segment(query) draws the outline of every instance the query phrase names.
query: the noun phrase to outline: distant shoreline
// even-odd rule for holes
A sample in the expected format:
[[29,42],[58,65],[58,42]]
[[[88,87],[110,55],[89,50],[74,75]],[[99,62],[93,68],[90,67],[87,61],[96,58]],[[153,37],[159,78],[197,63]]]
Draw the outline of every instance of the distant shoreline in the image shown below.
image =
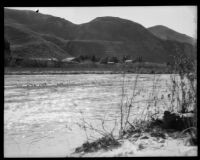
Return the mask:
[[70,68],[19,68],[21,67],[17,68],[8,67],[4,68],[4,75],[41,75],[45,74],[49,75],[68,74],[124,74],[122,73],[129,74],[169,74],[171,73],[168,68],[163,69],[157,68],[152,69],[146,68],[141,68],[138,70],[135,68],[128,69],[110,68]]
[[4,75],[45,75],[43,74],[49,75],[53,75],[68,74],[121,74],[124,72],[120,72],[106,71],[66,71],[56,72],[52,71],[48,72],[43,71],[39,72],[24,72],[18,71],[20,72],[5,72]]

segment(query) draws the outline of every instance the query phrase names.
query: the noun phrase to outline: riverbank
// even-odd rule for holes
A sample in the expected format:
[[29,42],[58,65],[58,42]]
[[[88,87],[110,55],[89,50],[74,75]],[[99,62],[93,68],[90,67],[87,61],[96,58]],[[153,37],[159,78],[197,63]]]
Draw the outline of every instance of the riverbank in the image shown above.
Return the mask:
[[129,74],[137,73],[144,74],[166,74],[170,73],[170,69],[166,67],[164,68],[158,68],[139,67],[133,66],[119,66],[115,65],[111,66],[107,65],[96,66],[76,65],[70,65],[69,67],[61,68],[39,68],[35,67],[30,68],[18,67],[5,67],[4,70],[4,74],[7,75],[34,75],[39,74],[37,75],[44,74],[120,74],[124,73]]
[[174,156],[197,156],[198,149],[197,146],[197,140],[195,136],[194,137],[195,130],[193,131],[191,130],[193,127],[182,130],[174,129],[163,129],[160,125],[152,123],[148,128],[143,128],[135,129],[131,128],[125,132],[121,138],[117,139],[110,135],[100,138],[93,142],[87,142],[74,150],[76,151],[69,156],[76,157],[143,157],[158,156],[162,157],[165,156],[169,157]]
[[159,157],[163,157],[188,156],[197,156],[197,152],[198,150],[197,146],[187,146],[187,142],[180,138],[178,139],[169,138],[165,139],[161,139],[157,140],[156,138],[151,137],[147,139],[141,139],[136,142],[130,139],[127,139],[121,140],[121,146],[118,148],[111,148],[107,151],[103,150],[104,149],[95,152],[85,153],[73,154],[69,156],[76,157],[153,157],[157,156]]
[[[105,132],[103,137],[91,142],[88,141],[84,143],[79,147],[76,148],[74,152],[71,156],[80,157],[134,157],[159,156],[197,156],[197,129],[195,125],[195,114],[193,113],[181,114],[165,111],[162,118],[151,118],[151,120],[141,121],[133,121],[132,123],[128,123],[129,127],[120,131],[118,136],[116,135],[114,136],[112,132]],[[94,129],[93,127],[90,129]]]

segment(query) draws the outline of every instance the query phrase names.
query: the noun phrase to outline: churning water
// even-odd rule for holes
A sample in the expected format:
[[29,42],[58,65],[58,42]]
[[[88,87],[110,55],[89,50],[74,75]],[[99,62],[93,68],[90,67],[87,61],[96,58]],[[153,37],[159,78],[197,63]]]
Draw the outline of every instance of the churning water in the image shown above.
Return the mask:
[[[4,94],[4,157],[37,157],[66,156],[73,152],[74,148],[86,141],[87,136],[91,138],[88,134],[92,134],[93,138],[100,137],[99,133],[88,130],[85,132],[83,128],[80,128],[80,124],[85,121],[101,131],[102,127],[102,121],[104,118],[106,130],[111,131],[118,120],[120,115],[120,107],[121,101],[125,102],[130,101],[133,94],[135,95],[133,99],[132,117],[140,116],[144,107],[155,94],[162,99],[159,106],[164,108],[167,102],[166,97],[160,96],[167,93],[169,88],[166,83],[170,81],[170,75],[155,75],[141,74],[137,76],[134,74],[127,74],[124,79],[122,74],[79,74],[75,75],[5,75]],[[124,98],[122,99],[122,91],[124,88]],[[134,84],[136,83],[136,87],[133,93]],[[120,126],[116,125],[116,130]]]

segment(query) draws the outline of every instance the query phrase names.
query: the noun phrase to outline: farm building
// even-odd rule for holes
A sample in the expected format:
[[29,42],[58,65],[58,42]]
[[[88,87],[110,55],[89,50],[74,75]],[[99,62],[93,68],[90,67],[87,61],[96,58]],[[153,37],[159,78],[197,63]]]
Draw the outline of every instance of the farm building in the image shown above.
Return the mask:
[[31,61],[38,66],[53,67],[54,67],[56,63],[58,60],[55,58],[29,58],[28,61]]
[[68,58],[62,59],[62,62],[71,62],[76,59],[74,58],[76,57],[70,57]]
[[115,64],[115,62],[107,62],[107,64]]
[[133,60],[125,60],[125,64],[128,64],[133,63]]
[[63,65],[68,64],[74,64],[78,63],[76,59],[76,57],[68,57],[70,58],[66,58],[61,60],[62,64],[65,64]]

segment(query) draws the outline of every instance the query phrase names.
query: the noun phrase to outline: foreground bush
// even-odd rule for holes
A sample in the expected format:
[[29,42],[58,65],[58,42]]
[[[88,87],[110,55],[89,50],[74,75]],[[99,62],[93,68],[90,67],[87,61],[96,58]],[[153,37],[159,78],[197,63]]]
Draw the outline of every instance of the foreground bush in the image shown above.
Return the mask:
[[117,140],[110,136],[105,136],[101,138],[99,138],[99,139],[95,141],[90,143],[88,142],[84,143],[81,147],[76,148],[75,152],[77,153],[82,152],[94,152],[98,150],[103,149],[105,150],[120,146],[120,144]]

